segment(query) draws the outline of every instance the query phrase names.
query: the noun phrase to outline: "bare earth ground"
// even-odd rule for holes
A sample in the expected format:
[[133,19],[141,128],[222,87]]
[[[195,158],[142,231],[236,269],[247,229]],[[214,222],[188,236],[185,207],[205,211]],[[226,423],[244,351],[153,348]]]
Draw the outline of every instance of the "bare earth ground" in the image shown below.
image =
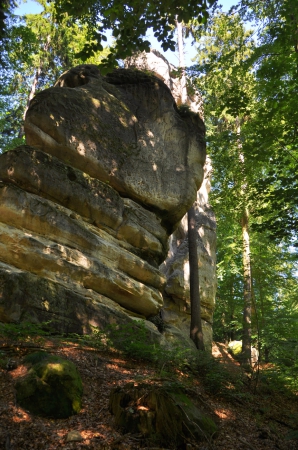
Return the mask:
[[[113,416],[108,411],[109,394],[112,388],[130,382],[139,382],[143,379],[156,381],[161,375],[155,368],[148,364],[120,357],[113,353],[101,352],[86,348],[82,349],[73,345],[59,343],[52,340],[43,345],[49,352],[67,358],[75,363],[81,375],[84,386],[83,407],[80,413],[67,419],[52,420],[33,416],[15,404],[14,381],[27,370],[21,363],[24,353],[32,352],[32,348],[12,346],[7,342],[0,343],[0,350],[9,352],[13,365],[19,365],[13,370],[0,370],[0,449],[11,450],[97,449],[102,450],[115,449],[124,450],[145,449],[158,450],[156,444],[150,444],[138,435],[123,434],[115,428]],[[221,398],[217,395],[207,394],[201,381],[188,373],[176,372],[178,379],[197,391],[218,416],[220,421],[220,429],[218,437],[211,442],[187,443],[186,449],[219,450],[293,450],[298,449],[298,440],[285,440],[286,434],[292,430],[291,414],[298,414],[298,397],[289,398],[270,394],[264,389],[254,394],[250,392],[249,400]],[[238,364],[231,358],[223,344],[214,344],[213,355],[221,360],[231,372],[244,376]],[[78,442],[67,442],[67,436],[70,431],[78,431],[83,439]]]

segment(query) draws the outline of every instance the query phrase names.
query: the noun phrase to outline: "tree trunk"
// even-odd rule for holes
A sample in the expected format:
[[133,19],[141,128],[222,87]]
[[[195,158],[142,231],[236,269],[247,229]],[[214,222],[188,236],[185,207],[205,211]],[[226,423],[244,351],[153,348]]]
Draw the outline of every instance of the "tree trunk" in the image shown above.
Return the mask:
[[242,350],[242,356],[244,365],[251,365],[251,324],[252,302],[252,290],[251,288],[252,284],[251,271],[250,248],[248,225],[249,225],[249,216],[247,208],[245,208],[241,220],[242,233],[243,251],[243,267],[244,289],[244,297],[243,320]]
[[[193,205],[188,212],[188,236],[189,258],[190,282],[190,292],[191,314],[190,337],[193,341],[198,349],[203,351],[205,350],[203,338],[201,315],[200,295],[199,288],[199,271],[197,249],[197,235],[198,231],[196,226],[195,213],[195,207]],[[187,90],[185,68],[184,52],[183,31],[182,23],[179,23],[177,19],[176,21],[178,41],[179,61],[179,66],[181,70],[180,82],[181,88],[181,103],[186,105],[187,99]]]
[[[25,121],[26,114],[29,108],[30,104],[30,102],[33,98],[36,92],[37,85],[42,71],[43,62],[40,60],[39,66],[36,70],[33,81],[32,82],[30,92],[28,96],[27,102],[23,115],[23,121]],[[47,53],[49,48],[51,39],[50,35],[48,35],[43,47],[45,54]],[[21,138],[24,136],[24,125],[22,125],[20,130],[19,133],[18,137]]]
[[[38,67],[35,73],[33,81],[31,85],[31,89],[29,94],[28,97],[27,102],[23,115],[23,122],[25,119],[25,117],[29,107],[30,103],[34,96],[36,91],[36,87],[38,83],[39,77],[41,73],[41,67]],[[22,125],[20,129],[18,137],[21,138],[24,136],[24,125]]]
[[251,327],[252,305],[252,285],[251,266],[250,251],[249,228],[249,212],[246,203],[246,195],[247,185],[245,177],[244,168],[245,159],[242,151],[241,134],[241,129],[239,117],[236,117],[236,129],[239,153],[238,154],[240,169],[243,176],[240,193],[242,199],[243,211],[241,219],[242,239],[243,279],[243,320],[242,343],[242,362],[244,366],[250,367],[251,363]]
[[176,19],[177,35],[178,46],[179,58],[179,67],[181,71],[180,79],[181,95],[181,104],[186,104],[187,102],[187,85],[186,81],[185,64],[184,51],[183,32],[183,28],[182,23],[179,23]]
[[197,253],[197,230],[195,216],[195,210],[193,205],[188,212],[188,237],[189,257],[190,279],[190,294],[191,312],[191,316],[190,337],[193,341],[198,349],[204,351],[205,349],[204,345],[202,327],[200,302],[199,279],[198,254]]

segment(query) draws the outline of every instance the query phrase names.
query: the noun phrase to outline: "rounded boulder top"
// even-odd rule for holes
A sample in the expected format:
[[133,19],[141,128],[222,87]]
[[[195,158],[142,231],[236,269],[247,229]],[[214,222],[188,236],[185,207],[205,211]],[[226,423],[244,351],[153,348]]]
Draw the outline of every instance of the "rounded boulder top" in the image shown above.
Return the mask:
[[53,87],[39,93],[32,101],[26,116],[25,129],[27,143],[57,157],[65,163],[79,169],[95,178],[107,183],[123,197],[130,198],[159,216],[169,230],[181,219],[196,198],[196,193],[203,181],[203,167],[205,160],[205,127],[200,117],[193,114],[188,117],[180,114],[169,89],[159,78],[141,71],[129,69],[116,69],[105,77],[101,76],[99,68],[94,65],[82,65],[71,69],[63,74]]

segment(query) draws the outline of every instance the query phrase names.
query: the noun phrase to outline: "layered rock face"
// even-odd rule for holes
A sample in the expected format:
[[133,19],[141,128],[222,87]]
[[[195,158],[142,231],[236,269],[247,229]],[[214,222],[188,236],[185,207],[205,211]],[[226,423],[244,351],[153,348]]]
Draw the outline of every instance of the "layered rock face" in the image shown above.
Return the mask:
[[170,91],[161,80],[138,71],[120,69],[105,77],[101,76],[96,66],[83,64],[63,74],[54,87],[41,92],[32,101],[26,117],[25,128],[27,145],[0,155],[0,322],[39,321],[51,320],[51,325],[63,332],[89,332],[92,326],[103,327],[110,323],[125,323],[131,316],[149,318],[158,314],[163,305],[162,291],[166,280],[159,268],[167,253],[168,237],[193,202],[203,179],[203,167],[205,159],[204,126],[199,117],[182,118],[179,114]]
[[[212,330],[213,314],[215,306],[216,284],[216,222],[214,213],[208,202],[208,196],[210,189],[212,168],[210,159],[207,158],[204,168],[204,180],[197,194],[197,198],[194,204],[198,234],[197,239],[197,245],[201,308],[201,313],[205,347],[211,350],[212,342]],[[185,336],[189,336],[190,322],[189,262],[188,260],[187,215],[185,215],[170,239],[170,247],[168,256],[161,268],[166,278],[166,283],[164,293],[164,306],[162,312],[163,321],[183,332]],[[171,64],[155,49],[148,53],[143,53],[133,56],[126,61],[126,66],[144,70],[149,70],[161,78],[170,89],[177,105],[181,105],[181,87],[177,69]],[[187,98],[187,105],[191,111],[203,118],[203,105],[200,93],[192,91]]]

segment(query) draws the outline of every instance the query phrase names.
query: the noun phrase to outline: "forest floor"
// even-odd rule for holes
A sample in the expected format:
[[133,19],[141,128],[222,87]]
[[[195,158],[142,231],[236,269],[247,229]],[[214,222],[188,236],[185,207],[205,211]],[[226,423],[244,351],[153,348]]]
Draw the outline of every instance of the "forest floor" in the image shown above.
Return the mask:
[[[25,354],[33,351],[32,344],[21,346],[7,342],[0,343],[0,351],[9,353],[11,360],[10,368],[0,370],[0,449],[11,450],[97,449],[102,450],[115,449],[124,450],[145,449],[157,450],[162,448],[147,442],[139,435],[123,434],[114,426],[114,418],[108,411],[110,390],[117,386],[121,386],[127,383],[161,379],[161,371],[149,363],[133,360],[112,352],[100,351],[70,343],[52,339],[44,342],[43,347],[49,352],[66,358],[75,363],[81,375],[84,387],[83,406],[80,413],[67,419],[47,419],[33,416],[16,404],[14,386],[16,379],[24,374],[26,369],[21,360]],[[188,450],[194,449],[207,450],[293,450],[298,449],[298,440],[287,440],[287,435],[297,427],[298,405],[298,397],[269,387],[265,384],[255,389],[256,382],[249,380],[239,365],[228,353],[224,344],[213,344],[213,354],[230,372],[244,380],[241,395],[235,396],[223,395],[219,392],[209,392],[200,378],[186,371],[172,370],[171,376],[195,390],[219,418],[219,432],[217,437],[209,442],[189,442],[184,448]],[[72,431],[79,432],[80,441],[69,441]]]

